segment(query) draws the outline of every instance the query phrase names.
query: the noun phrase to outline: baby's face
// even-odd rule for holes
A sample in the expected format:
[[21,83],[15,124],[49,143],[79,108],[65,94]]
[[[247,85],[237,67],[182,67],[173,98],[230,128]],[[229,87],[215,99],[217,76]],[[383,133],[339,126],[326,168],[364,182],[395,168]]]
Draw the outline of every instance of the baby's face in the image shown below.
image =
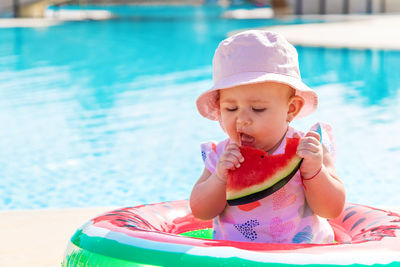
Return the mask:
[[221,90],[219,100],[222,123],[227,133],[232,140],[239,145],[251,146],[268,152],[272,152],[276,149],[287,130],[289,118],[288,114],[290,110],[290,100],[295,91],[288,86],[278,83],[268,82],[239,86]]

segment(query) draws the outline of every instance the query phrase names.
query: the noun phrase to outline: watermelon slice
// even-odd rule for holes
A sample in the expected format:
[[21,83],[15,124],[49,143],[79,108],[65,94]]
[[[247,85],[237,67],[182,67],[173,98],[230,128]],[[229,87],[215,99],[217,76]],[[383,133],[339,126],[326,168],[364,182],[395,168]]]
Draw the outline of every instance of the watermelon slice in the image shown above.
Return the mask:
[[275,192],[281,188],[292,178],[299,168],[302,160],[296,153],[300,138],[286,138],[285,154],[268,155],[265,151],[246,146],[240,147],[241,153],[245,159],[239,168],[229,172],[226,190],[227,201],[229,205],[241,205],[250,203],[261,199]]

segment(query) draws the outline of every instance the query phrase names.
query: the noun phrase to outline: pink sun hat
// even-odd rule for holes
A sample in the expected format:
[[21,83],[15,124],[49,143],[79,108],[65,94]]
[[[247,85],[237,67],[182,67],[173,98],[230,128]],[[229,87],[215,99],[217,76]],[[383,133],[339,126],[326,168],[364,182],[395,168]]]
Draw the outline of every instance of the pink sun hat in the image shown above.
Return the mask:
[[213,87],[199,96],[196,103],[199,113],[206,118],[213,120],[219,120],[218,94],[218,90],[241,85],[265,82],[276,82],[288,85],[296,90],[296,94],[304,99],[304,105],[296,118],[301,118],[310,114],[316,110],[318,103],[318,97],[315,91],[302,82],[299,67],[297,50],[281,35],[273,32],[261,30],[249,30],[234,35],[222,41],[219,45],[215,52],[213,60]]

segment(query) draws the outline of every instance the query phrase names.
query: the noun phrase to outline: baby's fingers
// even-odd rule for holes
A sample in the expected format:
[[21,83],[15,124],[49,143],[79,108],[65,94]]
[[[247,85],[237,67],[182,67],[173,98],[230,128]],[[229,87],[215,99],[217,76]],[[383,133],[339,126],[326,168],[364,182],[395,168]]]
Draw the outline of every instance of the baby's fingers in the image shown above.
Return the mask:
[[308,151],[306,152],[319,153],[321,149],[321,148],[319,143],[307,142],[302,142],[298,144],[297,152]]
[[313,151],[302,149],[304,150],[299,150],[297,151],[297,155],[302,158],[318,158],[320,157],[320,153],[317,151]]
[[309,137],[314,138],[319,142],[320,140],[320,136],[317,132],[313,131],[309,131],[305,136],[305,138]]
[[228,160],[222,160],[220,163],[220,164],[222,168],[222,169],[229,170],[233,170],[239,167],[240,167],[240,163],[236,163]]
[[233,164],[236,168],[239,168],[241,163],[240,158],[242,157],[239,151],[239,155],[234,151],[230,152],[228,152],[221,156],[221,162],[229,162]]
[[241,153],[239,147],[235,144],[231,144],[229,145],[228,145],[224,153],[225,156],[233,157],[237,159],[239,162],[243,162],[244,160],[244,158]]

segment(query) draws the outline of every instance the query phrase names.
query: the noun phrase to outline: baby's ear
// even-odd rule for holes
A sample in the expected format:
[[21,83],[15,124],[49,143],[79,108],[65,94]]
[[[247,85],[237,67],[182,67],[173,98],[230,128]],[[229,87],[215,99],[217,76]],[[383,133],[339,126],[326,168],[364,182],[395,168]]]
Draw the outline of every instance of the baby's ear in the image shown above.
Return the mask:
[[304,105],[304,99],[301,97],[297,95],[293,96],[289,99],[288,107],[287,120],[289,122],[290,122],[294,119],[301,110]]

